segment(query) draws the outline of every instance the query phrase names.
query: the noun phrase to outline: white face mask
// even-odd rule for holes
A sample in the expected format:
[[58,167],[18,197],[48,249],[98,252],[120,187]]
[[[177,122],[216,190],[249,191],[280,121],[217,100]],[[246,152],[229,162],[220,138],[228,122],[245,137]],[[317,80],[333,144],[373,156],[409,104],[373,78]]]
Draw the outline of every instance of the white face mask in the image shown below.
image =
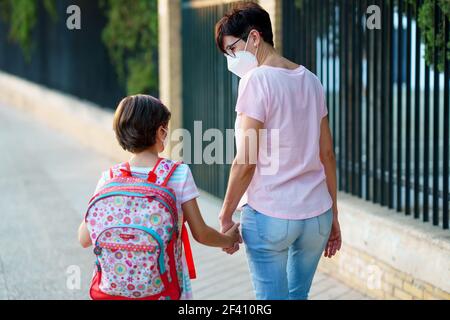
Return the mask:
[[166,149],[168,142],[168,130],[167,130],[163,128],[163,129],[166,133],[166,136],[162,142],[163,142],[164,149],[165,147]]
[[[256,56],[246,50],[250,36],[248,36],[247,41],[245,47],[243,51],[238,51],[235,53],[235,57],[233,57],[226,55],[228,66],[229,71],[235,74],[241,78],[247,73],[258,66],[258,62]],[[257,54],[258,47],[256,51]]]

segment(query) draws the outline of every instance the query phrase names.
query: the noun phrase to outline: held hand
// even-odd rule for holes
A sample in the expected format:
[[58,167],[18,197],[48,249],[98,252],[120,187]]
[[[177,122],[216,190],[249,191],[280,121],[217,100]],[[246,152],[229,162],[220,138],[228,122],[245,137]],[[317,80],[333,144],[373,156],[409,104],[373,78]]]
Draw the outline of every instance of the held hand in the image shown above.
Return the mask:
[[225,219],[219,218],[220,224],[220,232],[223,233],[224,233],[230,229],[235,224],[231,219]]
[[237,231],[237,239],[233,247],[227,248],[225,248],[222,250],[231,255],[232,254],[239,250],[239,244],[242,243],[242,238],[239,232],[239,224],[235,224],[231,219],[226,220],[224,219],[220,219],[220,231],[227,234],[228,231],[232,229]]
[[229,248],[227,248],[223,249],[223,251],[230,255],[234,254],[235,252],[239,251],[240,248],[239,243],[240,242],[236,242],[233,247]]
[[240,239],[239,225],[241,224],[237,223],[231,227],[231,228],[227,230],[224,234],[228,236],[232,239],[233,244],[239,243]]
[[340,250],[342,242],[340,226],[337,218],[333,218],[333,220],[331,232],[325,250],[324,256],[329,258],[333,257],[336,253],[336,252]]

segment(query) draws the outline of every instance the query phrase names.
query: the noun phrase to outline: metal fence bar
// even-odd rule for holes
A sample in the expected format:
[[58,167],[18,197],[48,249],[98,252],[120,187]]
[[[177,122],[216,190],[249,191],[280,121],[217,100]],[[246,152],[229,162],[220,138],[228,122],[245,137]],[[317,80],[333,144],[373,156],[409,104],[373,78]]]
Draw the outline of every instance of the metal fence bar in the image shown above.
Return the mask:
[[[347,90],[346,83],[346,72],[340,72],[339,73],[339,81],[340,85],[339,96],[339,134],[339,155],[338,159],[339,163],[338,169],[339,175],[339,190],[343,190],[348,191],[346,163],[345,144],[345,128],[348,126],[344,126],[345,121],[344,120],[346,104],[345,103]],[[345,1],[343,0],[339,0],[338,6],[339,14],[339,26],[337,32],[339,40],[339,63],[344,66],[344,70],[347,70],[345,50],[346,42],[346,30],[343,32],[339,32],[345,28],[346,11],[344,7]],[[344,184],[346,186],[344,190]],[[343,69],[339,68],[340,71]]]
[[420,51],[421,43],[421,31],[417,23],[419,16],[419,11],[418,9],[421,4],[421,0],[418,0],[416,7],[415,14],[416,27],[415,29],[416,33],[415,58],[415,97],[414,101],[415,109],[414,140],[414,218],[419,220],[420,216],[420,195],[419,191],[420,185],[420,117],[420,87],[421,89],[420,80],[421,74],[420,70],[421,62],[421,49]]
[[386,163],[385,159],[387,154],[386,150],[387,136],[386,128],[387,124],[386,112],[387,108],[387,92],[388,72],[386,68],[388,60],[388,46],[383,44],[387,41],[388,19],[388,13],[386,7],[385,1],[381,1],[382,15],[382,28],[379,42],[381,58],[380,69],[380,80],[381,84],[380,89],[380,117],[379,115],[380,123],[380,166],[378,170],[379,172],[379,183],[380,203],[383,207],[387,204],[386,195],[386,190],[387,190],[385,181],[386,175]]
[[[410,141],[411,133],[411,70],[411,54],[407,54],[406,55],[406,119],[405,138],[406,136],[405,145],[405,181],[407,182],[405,188],[405,215],[410,215],[411,205],[411,190],[410,186],[411,172],[411,145]],[[412,5],[407,2],[406,5],[407,27],[406,52],[411,53],[412,48],[411,47],[412,25]]]
[[[357,88],[358,98],[358,132],[359,130],[358,139],[358,173],[359,177],[358,182],[358,196],[362,198],[363,196],[363,181],[364,177],[363,168],[363,143],[364,141],[363,136],[368,134],[367,128],[363,129],[363,85],[363,70],[365,42],[364,32],[364,28],[362,18],[364,15],[365,11],[363,7],[363,1],[358,1],[357,12],[358,48],[358,84]],[[366,166],[369,162],[366,155]]]
[[393,142],[394,123],[393,119],[394,115],[394,96],[393,92],[394,86],[394,66],[395,58],[394,45],[395,41],[394,30],[394,9],[393,5],[387,4],[388,8],[389,16],[389,27],[388,31],[389,41],[388,39],[389,47],[389,76],[388,97],[389,101],[387,105],[388,107],[388,137],[388,159],[387,163],[388,169],[388,182],[387,186],[388,192],[388,207],[393,209],[394,205],[393,201],[394,199],[394,181],[393,177],[394,151],[394,140]]
[[401,59],[403,51],[403,23],[402,4],[402,0],[398,0],[398,14],[397,19],[398,27],[397,31],[398,35],[397,65],[398,69],[397,70],[397,167],[396,169],[397,173],[396,177],[397,177],[396,185],[397,189],[396,192],[397,197],[396,202],[396,209],[399,213],[402,208],[402,142],[402,107],[402,98],[403,92],[402,88],[403,80],[402,76],[403,66],[402,59]]
[[349,135],[349,139],[348,143],[352,147],[348,149],[350,153],[349,159],[351,159],[350,168],[351,168],[350,189],[352,194],[356,195],[356,190],[355,186],[356,182],[356,145],[357,147],[356,137],[358,136],[357,129],[356,116],[357,112],[356,99],[356,86],[357,78],[356,80],[357,71],[356,73],[357,53],[356,28],[357,19],[356,12],[356,0],[351,0],[350,6],[351,14],[351,19],[352,23],[350,25],[351,29],[351,33],[350,41],[352,49],[349,53],[351,57],[351,68],[352,72],[349,74],[351,90],[351,100],[349,114],[350,124],[349,122],[349,127],[351,131],[351,135]]
[[[444,87],[443,120],[443,126],[444,130],[443,135],[443,182],[443,229],[449,229],[449,160],[449,147],[450,143],[449,138],[450,133],[449,126],[449,119],[450,115],[449,110],[450,90],[449,86],[450,78],[450,59],[445,59],[444,66]],[[449,39],[450,27],[450,22],[447,16],[444,23],[444,35],[445,43],[448,43]],[[447,57],[450,51],[447,47],[444,51],[444,56]]]
[[[341,109],[344,113],[345,119],[345,137],[344,141],[345,155],[344,159],[345,177],[345,191],[349,193],[351,192],[351,176],[350,165],[351,165],[349,160],[351,156],[349,151],[351,150],[349,140],[351,137],[351,128],[349,124],[349,110],[351,107],[351,99],[348,98],[348,93],[350,92],[349,83],[348,79],[351,72],[344,72],[344,101],[342,101],[343,108]],[[344,38],[343,49],[345,54],[344,61],[344,70],[349,70],[349,51],[351,50],[346,50],[349,46],[348,36],[349,30],[347,22],[349,18],[348,13],[350,8],[349,7],[348,1],[344,1],[344,18],[342,23],[344,24]]]
[[[379,112],[381,104],[381,99],[379,99],[379,80],[380,68],[382,64],[380,62],[380,56],[379,51],[383,48],[380,44],[381,39],[381,35],[379,30],[373,30],[372,34],[373,34],[372,48],[373,52],[373,102],[372,106],[373,110],[373,172],[372,177],[373,181],[372,185],[373,193],[373,202],[380,203],[379,192],[380,185],[378,177],[377,169],[379,164],[378,159],[380,153],[378,145],[379,140],[378,137],[379,116],[380,112]],[[376,5],[381,5],[377,2],[375,2]]]
[[[337,134],[337,127],[338,125],[337,118],[339,114],[338,111],[338,97],[337,82],[338,80],[336,71],[337,67],[336,58],[338,54],[337,37],[337,25],[336,2],[338,0],[333,0],[331,7],[331,23],[330,38],[332,49],[330,52],[331,60],[332,58],[331,65],[332,72],[331,89],[332,96],[331,101],[332,106],[331,109],[331,116],[330,120],[331,131],[334,138],[334,150],[337,158],[337,150],[338,145]],[[339,189],[339,179],[337,176],[337,186]]]
[[[438,192],[439,188],[439,123],[440,113],[439,106],[440,108],[439,99],[439,82],[438,61],[438,57],[439,49],[435,47],[433,60],[434,64],[434,81],[433,94],[434,92],[433,102],[434,106],[433,107],[434,114],[433,115],[433,142],[434,140],[433,149],[433,194],[432,217],[432,221],[433,225],[439,225],[439,196]],[[437,0],[434,0],[434,28],[435,40],[439,31],[440,16],[440,12]]]
[[425,77],[424,108],[424,134],[423,136],[424,140],[423,163],[424,168],[423,173],[423,221],[425,222],[429,221],[429,165],[429,128],[430,90],[430,68],[427,64],[425,67]]

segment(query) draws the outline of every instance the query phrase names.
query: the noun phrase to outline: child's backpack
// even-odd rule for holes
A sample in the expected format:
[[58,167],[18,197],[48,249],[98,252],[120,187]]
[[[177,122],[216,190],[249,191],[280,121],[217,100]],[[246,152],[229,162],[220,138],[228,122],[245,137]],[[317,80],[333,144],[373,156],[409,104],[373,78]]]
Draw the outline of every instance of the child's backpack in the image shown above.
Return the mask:
[[196,276],[193,270],[192,258],[184,221],[179,221],[174,191],[166,185],[179,163],[166,159],[160,158],[146,180],[132,176],[129,163],[118,164],[110,169],[110,179],[90,201],[85,219],[94,247],[94,253],[97,257],[95,273],[91,284],[90,293],[91,299],[144,299],[148,300],[167,299],[180,299],[182,284],[182,239],[184,246],[191,278]]

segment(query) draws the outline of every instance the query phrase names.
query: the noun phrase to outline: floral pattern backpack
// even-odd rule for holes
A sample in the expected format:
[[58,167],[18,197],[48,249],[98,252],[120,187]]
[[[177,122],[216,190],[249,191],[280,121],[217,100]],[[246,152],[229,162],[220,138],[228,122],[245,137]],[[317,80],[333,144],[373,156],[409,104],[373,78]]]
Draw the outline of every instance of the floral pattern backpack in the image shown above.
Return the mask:
[[[96,269],[91,284],[90,293],[91,299],[143,299],[147,300],[180,299],[183,271],[182,258],[182,243],[184,246],[189,269],[194,269],[188,238],[183,221],[179,221],[174,191],[166,185],[179,163],[168,159],[160,158],[146,180],[132,176],[128,161],[110,168],[110,178],[93,197],[89,203],[85,219],[94,247],[96,258]],[[195,277],[195,271],[190,270],[191,277]]]

